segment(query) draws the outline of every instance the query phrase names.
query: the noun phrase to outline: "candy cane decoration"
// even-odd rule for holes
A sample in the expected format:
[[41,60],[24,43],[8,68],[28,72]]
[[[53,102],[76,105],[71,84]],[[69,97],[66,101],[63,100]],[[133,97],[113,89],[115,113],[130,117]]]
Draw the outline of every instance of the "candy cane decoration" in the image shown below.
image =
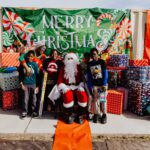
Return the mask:
[[10,11],[6,11],[7,17],[5,14],[3,17],[3,25],[5,30],[10,33],[14,30],[14,32],[18,37],[19,35],[22,40],[26,40],[28,45],[33,45],[33,41],[30,41],[32,35],[34,31],[34,30],[31,25],[30,23],[24,21],[15,13]]
[[111,22],[113,18],[111,14],[105,13],[101,15],[97,18],[96,22],[96,26],[99,27],[100,27],[100,25],[103,19],[107,19],[106,18],[110,20]]
[[22,23],[23,21],[22,20],[17,14],[10,11],[6,11],[7,16],[5,15],[4,15],[2,20],[4,28],[7,32],[11,33],[13,30],[14,29],[16,35],[20,34],[22,31],[22,26],[23,28]]
[[22,39],[27,41],[27,45],[29,45],[29,46],[33,45],[33,41],[30,41],[32,35],[34,31],[35,30],[31,27],[30,23],[26,22],[24,22],[23,29],[23,31],[21,35],[20,36]]
[[3,36],[2,34],[3,40],[3,45],[8,46],[12,45],[14,42],[13,36],[7,32],[3,32]]
[[132,33],[131,30],[131,20],[130,20],[127,18],[125,18],[125,19],[121,21],[119,26],[116,31],[119,35],[120,37],[124,39],[128,38],[131,34]]

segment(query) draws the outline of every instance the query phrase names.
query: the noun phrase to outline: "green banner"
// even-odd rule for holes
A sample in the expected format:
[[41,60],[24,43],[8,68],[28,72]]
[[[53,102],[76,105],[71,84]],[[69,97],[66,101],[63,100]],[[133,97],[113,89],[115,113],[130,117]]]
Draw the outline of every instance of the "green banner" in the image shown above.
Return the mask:
[[39,41],[44,40],[46,44],[47,48],[47,53],[52,49],[57,49],[61,52],[66,52],[73,51],[78,53],[82,57],[83,52],[88,52],[91,48],[96,47],[101,51],[107,50],[108,54],[120,54],[124,53],[127,54],[131,54],[132,44],[131,24],[130,15],[130,10],[106,9],[95,8],[91,9],[66,10],[56,9],[50,9],[26,10],[14,8],[3,8],[3,16],[2,20],[3,22],[3,45],[7,47],[7,46],[16,45],[19,43],[26,45],[32,45]]

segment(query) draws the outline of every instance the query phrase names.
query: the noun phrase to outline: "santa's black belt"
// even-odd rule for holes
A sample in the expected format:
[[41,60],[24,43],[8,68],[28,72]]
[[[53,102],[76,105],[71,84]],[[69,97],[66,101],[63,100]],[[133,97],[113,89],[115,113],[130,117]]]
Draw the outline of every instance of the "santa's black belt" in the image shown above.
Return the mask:
[[67,84],[65,85],[72,86],[70,85],[78,86],[80,84],[72,83],[71,84]]

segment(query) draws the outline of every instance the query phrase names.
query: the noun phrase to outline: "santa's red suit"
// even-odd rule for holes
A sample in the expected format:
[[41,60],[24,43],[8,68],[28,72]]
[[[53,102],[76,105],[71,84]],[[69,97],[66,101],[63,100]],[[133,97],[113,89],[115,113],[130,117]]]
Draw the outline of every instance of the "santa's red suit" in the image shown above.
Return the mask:
[[65,64],[63,68],[62,67],[59,73],[58,82],[58,90],[61,91],[63,98],[63,105],[65,108],[69,108],[73,107],[74,103],[74,97],[78,98],[77,99],[77,101],[78,105],[82,108],[85,108],[87,105],[87,96],[85,91],[84,88],[82,80],[81,69],[80,69],[78,57],[74,53],[70,53],[65,56],[64,63]]

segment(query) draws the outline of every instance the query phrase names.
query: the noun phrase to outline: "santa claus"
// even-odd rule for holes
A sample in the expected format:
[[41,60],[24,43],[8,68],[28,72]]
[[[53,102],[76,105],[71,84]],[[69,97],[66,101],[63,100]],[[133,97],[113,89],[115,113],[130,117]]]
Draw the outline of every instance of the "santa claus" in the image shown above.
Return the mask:
[[66,115],[65,119],[66,123],[70,124],[73,123],[73,122],[75,118],[74,118],[72,113],[74,104],[75,103],[75,99],[77,100],[78,108],[77,116],[76,121],[77,123],[82,124],[83,122],[83,116],[86,112],[87,104],[87,97],[86,93],[84,89],[84,85],[82,81],[81,70],[79,64],[79,60],[76,54],[74,53],[67,53],[64,60],[64,66],[60,71],[58,79],[58,90],[62,93],[63,101],[63,105],[65,109],[65,113]]

